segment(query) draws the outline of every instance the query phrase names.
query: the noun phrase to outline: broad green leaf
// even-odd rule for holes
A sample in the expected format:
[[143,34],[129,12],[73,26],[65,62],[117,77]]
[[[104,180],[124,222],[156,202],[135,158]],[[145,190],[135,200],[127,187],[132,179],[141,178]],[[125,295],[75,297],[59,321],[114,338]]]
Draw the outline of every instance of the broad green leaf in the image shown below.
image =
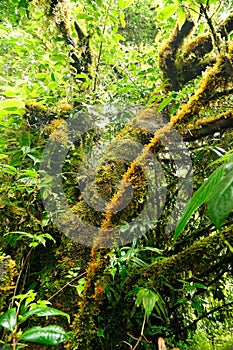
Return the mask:
[[59,88],[58,87],[58,85],[55,81],[51,81],[47,86],[50,90],[55,89]]
[[192,285],[196,288],[205,289],[207,289],[207,286],[203,284],[199,283],[195,283]]
[[0,154],[0,159],[3,159],[8,157],[8,156],[4,154]]
[[22,176],[28,175],[26,176],[36,178],[38,177],[38,172],[37,172],[34,170],[27,170],[29,169],[20,171],[19,175],[20,177],[22,173]]
[[6,115],[7,117],[8,115],[10,113],[5,110],[0,110],[0,122],[4,121],[5,122]]
[[26,299],[25,305],[26,305],[32,301],[34,301],[37,294],[37,293],[33,291],[35,290],[29,290],[28,292],[24,294],[20,294],[13,297],[15,299],[19,300],[21,305],[22,301]]
[[158,99],[162,98],[164,96],[160,95],[156,95],[152,96],[148,101],[148,105],[149,104],[153,102]]
[[93,17],[86,13],[80,13],[76,15],[76,18],[79,19],[83,19],[87,21],[92,21],[93,19]]
[[2,164],[0,164],[0,173],[4,173],[12,175],[16,174],[17,170],[16,168],[10,165]]
[[4,96],[9,97],[16,97],[14,96],[19,95],[20,91],[20,90],[16,88],[13,88],[9,89],[7,91],[7,88],[4,92]]
[[98,337],[104,337],[104,329],[98,329],[97,334]]
[[118,5],[119,8],[123,10],[130,6],[133,1],[134,0],[119,0]]
[[20,320],[20,323],[23,323],[26,319],[32,315],[35,315],[39,317],[46,316],[65,316],[68,320],[70,323],[70,317],[68,314],[56,309],[48,307],[44,307],[46,308],[35,308],[30,310],[23,315]]
[[216,169],[195,193],[190,200],[184,212],[184,213],[178,223],[174,234],[174,240],[176,240],[179,236],[182,231],[185,227],[190,218],[197,208],[201,206],[209,197],[216,185],[220,180],[224,174],[225,164],[224,164],[217,169]]
[[20,99],[13,98],[11,99],[6,99],[1,101],[0,104],[0,109],[13,109],[24,108],[25,105],[23,104],[25,103],[20,100]]
[[75,78],[76,76],[76,78],[85,79],[89,79],[88,75],[84,73],[80,74],[76,74]]
[[203,301],[201,299],[194,297],[193,296],[191,306],[197,310],[198,312],[202,312],[203,310],[203,305],[202,307]]
[[173,5],[169,5],[163,8],[158,14],[158,20],[160,21],[164,21],[166,20],[173,15],[176,10],[177,10],[178,6],[177,4],[171,4]]
[[158,300],[158,299],[157,295],[153,292],[149,290],[148,291],[148,292],[146,296],[145,296],[143,300],[143,304],[146,314],[147,317],[149,317],[152,312],[155,305]]
[[174,306],[184,303],[185,303],[189,300],[186,298],[182,298],[178,299],[174,305]]
[[54,346],[58,346],[61,343],[68,340],[70,336],[62,327],[55,325],[49,325],[51,326],[43,327],[44,328],[37,326],[38,327],[33,327],[27,330],[21,335],[20,340],[22,340],[28,342],[33,342],[48,345]]
[[158,296],[152,291],[148,289],[144,288],[141,288],[137,294],[136,305],[138,306],[142,304],[145,310],[146,316],[149,317],[152,312],[156,302],[158,301]]
[[55,75],[52,71],[51,76],[52,81],[56,82],[54,81],[56,81]]
[[178,21],[179,27],[181,28],[184,23],[186,19],[186,14],[182,7],[177,9]]
[[208,166],[209,167],[216,164],[224,162],[233,162],[233,150],[231,150],[227,152],[220,158],[219,158],[216,160],[210,163]]
[[136,305],[137,307],[141,305],[143,301],[144,296],[145,298],[145,292],[146,294],[147,290],[148,289],[143,288],[139,289],[139,290],[137,294]]
[[17,323],[17,317],[16,308],[11,308],[2,315],[0,317],[0,326],[1,326],[12,331],[13,331]]
[[39,79],[43,79],[47,78],[48,74],[46,73],[38,73],[34,76],[37,76],[35,77]]
[[210,197],[208,201],[208,211],[211,219],[217,228],[220,229],[226,219],[229,215],[233,209],[233,170],[229,171],[216,186]]
[[112,39],[110,39],[114,41],[112,42],[118,43],[119,41],[123,41],[126,39],[120,34],[112,34]]
[[159,105],[157,109],[158,112],[162,111],[172,100],[173,98],[174,97],[170,96],[168,97],[162,101]]

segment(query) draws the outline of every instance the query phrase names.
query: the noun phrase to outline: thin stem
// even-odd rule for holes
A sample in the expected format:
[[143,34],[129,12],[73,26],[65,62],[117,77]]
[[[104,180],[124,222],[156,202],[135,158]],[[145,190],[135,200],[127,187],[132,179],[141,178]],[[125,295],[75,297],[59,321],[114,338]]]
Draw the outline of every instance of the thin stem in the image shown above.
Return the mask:
[[86,274],[86,272],[83,272],[83,273],[77,276],[70,281],[68,282],[56,292],[51,296],[48,298],[48,302],[49,301],[52,299],[63,290],[74,281],[80,278]]
[[143,338],[144,338],[147,343],[150,343],[150,341],[148,341],[144,335],[144,331],[146,320],[146,313],[145,311],[144,316],[143,322],[142,324],[140,336],[139,338],[135,338],[135,337],[129,334],[130,337],[138,341],[136,343],[134,346],[134,348],[132,345],[125,341],[122,341],[126,344],[129,345],[129,346],[131,350],[135,350],[138,346]]
[[[97,62],[95,72],[94,84],[93,88],[93,92],[95,92],[97,84],[98,74],[100,62],[102,54],[103,48],[103,41],[101,40],[99,51],[97,59]],[[106,20],[108,15],[111,4],[111,0],[106,11],[105,20]],[[101,36],[104,36],[106,29],[106,25],[104,22],[104,26],[101,34],[103,35]]]
[[209,17],[206,9],[202,3],[200,6],[200,8],[201,10],[204,15],[205,18],[212,34],[215,44],[219,53],[220,53],[220,49],[218,43],[219,45],[219,41],[218,39],[214,28],[213,25],[211,18]]
[[11,308],[13,305],[13,300],[16,295],[18,288],[19,283],[21,278],[21,276],[26,265],[28,261],[30,256],[33,249],[33,247],[31,247],[27,254],[25,259],[22,263],[21,269],[17,278],[15,287],[12,299],[10,306]]

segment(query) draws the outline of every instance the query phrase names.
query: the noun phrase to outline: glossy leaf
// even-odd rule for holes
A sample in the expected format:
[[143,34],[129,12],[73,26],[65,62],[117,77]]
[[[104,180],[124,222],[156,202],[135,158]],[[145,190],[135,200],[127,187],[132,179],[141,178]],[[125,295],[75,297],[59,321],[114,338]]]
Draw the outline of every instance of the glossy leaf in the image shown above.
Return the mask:
[[136,305],[139,306],[140,306],[142,303],[145,310],[146,316],[149,317],[152,312],[156,302],[158,301],[158,296],[152,291],[148,289],[144,288],[143,288],[139,290],[137,294]]
[[54,308],[46,307],[44,308],[35,308],[30,310],[23,315],[20,320],[20,323],[24,322],[26,319],[32,315],[35,315],[39,317],[46,316],[65,316],[68,320],[70,323],[70,317],[68,314]]
[[14,98],[10,99],[6,99],[1,101],[0,104],[0,109],[7,109],[11,108],[10,109],[14,108],[16,109],[20,108],[24,108],[24,103],[19,99]]
[[176,240],[185,227],[187,223],[192,215],[197,209],[199,207],[207,200],[218,182],[219,182],[223,175],[224,174],[225,164],[224,164],[213,172],[209,177],[203,184],[195,193],[190,200],[185,210],[183,215],[179,221],[174,234],[174,240]]
[[176,4],[171,4],[173,5],[169,5],[164,8],[159,12],[158,16],[158,20],[160,21],[164,21],[166,20],[174,14],[178,7],[178,5]]
[[233,209],[233,169],[226,174],[223,178],[216,186],[208,201],[208,211],[211,219],[217,228],[220,229],[222,226],[224,222],[229,215]]
[[1,326],[12,331],[13,331],[17,323],[17,317],[16,308],[11,308],[2,315],[0,317],[0,326]]
[[28,342],[33,342],[48,345],[54,346],[58,346],[61,343],[68,340],[70,336],[62,327],[55,325],[50,325],[52,326],[42,327],[33,327],[27,330],[21,335],[20,340],[22,340]]
[[12,175],[16,174],[17,170],[14,166],[4,164],[0,164],[0,173],[4,173]]
[[124,9],[125,9],[130,6],[133,1],[134,0],[119,0],[118,7],[119,5],[119,8],[123,10]]
[[162,111],[172,100],[173,98],[174,97],[170,96],[168,97],[162,101],[159,105],[157,109],[158,112]]
[[181,28],[184,23],[186,19],[186,14],[184,10],[182,9],[184,8],[179,8],[177,9],[178,21],[179,27]]
[[174,306],[184,303],[185,303],[189,300],[186,298],[182,298],[178,299],[174,305]]

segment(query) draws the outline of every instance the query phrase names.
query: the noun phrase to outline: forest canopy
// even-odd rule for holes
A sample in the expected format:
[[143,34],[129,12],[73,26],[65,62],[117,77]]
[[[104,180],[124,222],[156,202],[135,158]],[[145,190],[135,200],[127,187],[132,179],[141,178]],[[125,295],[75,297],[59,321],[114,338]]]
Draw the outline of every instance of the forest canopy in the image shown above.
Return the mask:
[[33,349],[110,350],[165,350],[164,338],[169,349],[229,350],[233,344],[232,332],[233,282],[232,268],[233,250],[233,141],[232,137],[233,119],[233,14],[230,2],[210,0],[185,1],[175,0],[2,0],[0,7],[0,132],[0,340],[0,348],[16,350],[32,345]]

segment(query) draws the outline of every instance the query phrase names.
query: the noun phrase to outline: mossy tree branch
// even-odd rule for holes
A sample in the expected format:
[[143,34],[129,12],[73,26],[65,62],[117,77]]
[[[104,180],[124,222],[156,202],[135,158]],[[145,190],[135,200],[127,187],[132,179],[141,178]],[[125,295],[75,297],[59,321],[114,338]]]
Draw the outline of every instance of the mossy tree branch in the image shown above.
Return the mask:
[[[90,67],[92,63],[92,57],[90,47],[90,36],[84,34],[77,21],[74,22],[74,26],[78,36],[79,41],[78,46],[72,36],[71,27],[71,5],[68,0],[50,0],[49,9],[49,15],[52,16],[60,33],[61,33],[64,39],[66,44],[71,47],[70,52],[70,56],[72,60],[70,64],[75,70],[76,74],[87,74],[90,78]],[[79,80],[84,81],[84,78],[79,78]]]
[[224,130],[231,129],[233,128],[233,115],[232,111],[226,113],[222,113],[219,115],[214,119],[205,121],[201,120],[198,121],[197,125],[194,125],[194,128],[189,130],[183,135],[182,136],[183,140],[186,142],[194,141],[207,136],[212,135],[217,132],[223,132]]
[[[208,66],[212,66],[216,63],[215,55],[210,55],[214,48],[212,37],[212,33],[197,36],[197,37],[188,43],[186,43],[186,47],[183,48],[183,44],[190,32],[184,32],[184,36],[180,42],[179,37],[179,32],[176,28],[171,37],[160,51],[160,67],[163,72],[164,79],[167,79],[167,90],[172,90],[177,91],[183,87],[186,83],[200,75]],[[212,32],[214,31],[216,42],[226,40],[229,34],[233,29],[233,15],[232,13],[217,27],[216,32],[212,27]],[[219,34],[220,38],[217,38]]]
[[[232,49],[226,53],[217,56],[215,65],[208,69],[200,83],[199,88],[171,119],[167,124],[160,126],[152,137],[149,132],[145,132],[144,149],[130,165],[122,177],[122,181],[118,187],[118,192],[114,194],[107,206],[98,236],[94,241],[94,246],[91,253],[91,258],[87,272],[87,280],[82,301],[80,305],[80,311],[75,320],[73,327],[77,337],[72,345],[72,349],[81,349],[90,350],[98,346],[97,331],[98,327],[98,316],[104,319],[109,317],[106,307],[107,303],[104,291],[109,282],[108,276],[104,275],[105,268],[108,263],[106,259],[106,249],[100,249],[111,242],[111,229],[125,218],[129,218],[141,211],[136,197],[122,213],[118,213],[119,204],[127,191],[127,187],[130,183],[135,190],[140,192],[143,185],[143,177],[137,165],[146,160],[149,151],[156,155],[162,147],[162,141],[171,131],[175,126],[180,133],[184,134],[191,122],[194,126],[192,133],[196,129],[204,128],[216,126],[221,122],[225,125],[224,120],[232,120],[232,115],[220,114],[217,120],[203,120],[196,124],[203,109],[207,106],[206,101],[210,102],[216,97],[216,93],[227,93],[232,87]],[[204,238],[198,239],[188,247],[186,247],[179,252],[173,247],[173,255],[162,261],[157,262],[146,269],[138,269],[133,270],[125,285],[125,292],[131,290],[133,285],[142,283],[148,287],[155,288],[162,294],[167,302],[172,306],[176,302],[177,293],[169,292],[164,282],[166,280],[177,287],[177,278],[182,277],[191,271],[197,276],[205,274],[213,275],[214,272],[208,269],[219,261],[224,262],[224,254],[229,254],[221,235],[212,234]],[[162,59],[165,65],[170,62],[172,67],[176,70],[174,59],[180,44],[193,27],[193,23],[188,21],[187,26],[180,33],[177,27],[170,41],[170,48]],[[142,120],[156,121],[157,112],[156,108],[142,111],[134,120],[131,131],[139,126],[143,126]],[[232,245],[232,234],[226,231],[224,234]],[[117,143],[122,136],[127,135],[126,128],[116,139]],[[178,326],[170,320],[173,328],[179,333]],[[171,84],[176,84],[177,76],[175,76],[175,80]],[[157,239],[163,237],[158,235]],[[183,320],[179,320],[179,325]],[[147,283],[149,275],[149,283]]]

